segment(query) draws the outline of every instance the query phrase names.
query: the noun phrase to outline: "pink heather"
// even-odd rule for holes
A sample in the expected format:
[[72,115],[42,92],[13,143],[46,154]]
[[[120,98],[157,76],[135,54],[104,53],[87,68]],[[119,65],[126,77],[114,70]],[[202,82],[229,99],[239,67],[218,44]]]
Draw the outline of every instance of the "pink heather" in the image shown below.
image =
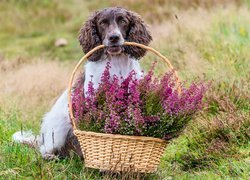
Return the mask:
[[177,91],[177,86],[173,72],[167,73],[160,79],[152,77],[154,74],[155,62],[149,71],[142,79],[138,80],[136,78],[136,74],[133,70],[126,79],[115,76],[111,77],[109,71],[110,67],[110,63],[107,63],[106,67],[101,79],[98,89],[94,90],[92,81],[89,83],[88,88],[87,97],[84,97],[83,86],[75,87],[72,100],[74,115],[79,126],[82,130],[93,130],[99,132],[119,134],[130,135],[138,135],[158,137],[161,138],[172,137],[179,133],[185,126],[195,113],[203,107],[202,98],[207,89],[207,85],[202,82],[197,83],[193,82],[190,86],[185,88],[183,84],[181,86],[182,91],[179,95]]

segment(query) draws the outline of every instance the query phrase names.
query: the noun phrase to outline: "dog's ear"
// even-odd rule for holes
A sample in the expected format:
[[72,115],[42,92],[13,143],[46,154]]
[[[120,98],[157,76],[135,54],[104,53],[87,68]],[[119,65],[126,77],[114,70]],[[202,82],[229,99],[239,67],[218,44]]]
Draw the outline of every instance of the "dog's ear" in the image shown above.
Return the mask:
[[[149,31],[147,26],[138,14],[135,13],[130,11],[127,11],[128,18],[130,21],[130,27],[126,40],[130,42],[136,42],[142,44],[147,45],[151,42],[152,38],[150,31]],[[143,49],[138,47],[130,46],[125,46],[125,53],[130,55],[130,56],[135,58],[138,59],[142,58],[145,54],[146,52],[147,51]]]
[[[82,27],[79,32],[79,36],[78,38],[83,51],[85,54],[87,53],[95,47],[102,44],[98,31],[96,22],[100,14],[99,10],[98,12],[97,10],[93,15],[89,17],[89,18]],[[90,61],[98,61],[101,57],[104,51],[103,50],[102,48],[91,55],[88,59]]]

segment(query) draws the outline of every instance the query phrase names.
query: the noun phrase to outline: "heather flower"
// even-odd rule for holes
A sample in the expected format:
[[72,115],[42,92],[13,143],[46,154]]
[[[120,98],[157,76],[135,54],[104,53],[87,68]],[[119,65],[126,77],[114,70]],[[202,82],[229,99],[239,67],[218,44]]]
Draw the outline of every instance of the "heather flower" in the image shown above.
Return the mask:
[[74,111],[74,116],[77,121],[83,117],[84,112],[85,100],[83,94],[84,90],[83,92],[83,88],[84,87],[80,86],[80,82],[77,82],[78,86],[76,88],[75,86],[74,92],[72,98],[72,107]]
[[113,133],[117,131],[119,127],[119,117],[113,110],[107,119],[106,117],[105,125],[104,129],[106,133]]
[[[166,73],[160,78],[155,78],[154,75],[155,62],[152,66],[147,74],[141,79],[136,79],[136,73],[132,70],[126,78],[110,75],[109,71],[111,67],[110,63],[107,63],[98,88],[95,90],[91,81],[89,84],[86,98],[83,92],[84,92],[82,87],[78,87],[74,89],[72,100],[73,109],[77,124],[81,130],[85,130],[98,132],[118,134],[129,135],[139,135],[156,137],[166,139],[176,136],[185,126],[191,119],[193,115],[203,107],[202,99],[208,87],[202,82],[197,83],[193,82],[188,87],[184,84],[180,85],[176,84],[176,79],[173,72]],[[177,90],[179,85],[182,91],[180,94]]]

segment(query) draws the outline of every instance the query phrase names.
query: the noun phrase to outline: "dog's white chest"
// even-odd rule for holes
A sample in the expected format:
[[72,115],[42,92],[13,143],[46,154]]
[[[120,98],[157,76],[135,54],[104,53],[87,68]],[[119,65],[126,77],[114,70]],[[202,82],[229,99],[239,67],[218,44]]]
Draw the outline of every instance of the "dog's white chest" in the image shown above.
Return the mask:
[[142,72],[140,68],[139,62],[136,60],[124,55],[125,56],[113,56],[109,58],[102,60],[97,61],[99,62],[88,62],[85,66],[85,76],[84,89],[84,93],[86,94],[88,87],[89,82],[92,81],[95,90],[96,89],[97,89],[101,80],[102,75],[108,62],[110,62],[110,66],[111,66],[110,70],[110,74],[111,76],[115,75],[120,79],[122,78],[120,77],[126,78],[133,69],[136,73],[136,78],[138,78],[138,79],[142,77]]

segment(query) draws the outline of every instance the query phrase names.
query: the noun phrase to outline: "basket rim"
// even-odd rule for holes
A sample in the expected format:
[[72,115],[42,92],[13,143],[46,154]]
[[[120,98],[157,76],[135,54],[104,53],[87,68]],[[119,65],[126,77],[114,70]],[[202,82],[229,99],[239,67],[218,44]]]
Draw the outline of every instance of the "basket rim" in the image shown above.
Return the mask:
[[82,134],[90,136],[100,137],[104,138],[107,137],[105,138],[121,139],[132,140],[149,141],[157,142],[162,143],[168,144],[168,142],[169,141],[158,138],[143,136],[135,136],[116,134],[103,133],[88,131],[84,131],[76,129],[73,132],[75,135],[79,133],[80,134]]

